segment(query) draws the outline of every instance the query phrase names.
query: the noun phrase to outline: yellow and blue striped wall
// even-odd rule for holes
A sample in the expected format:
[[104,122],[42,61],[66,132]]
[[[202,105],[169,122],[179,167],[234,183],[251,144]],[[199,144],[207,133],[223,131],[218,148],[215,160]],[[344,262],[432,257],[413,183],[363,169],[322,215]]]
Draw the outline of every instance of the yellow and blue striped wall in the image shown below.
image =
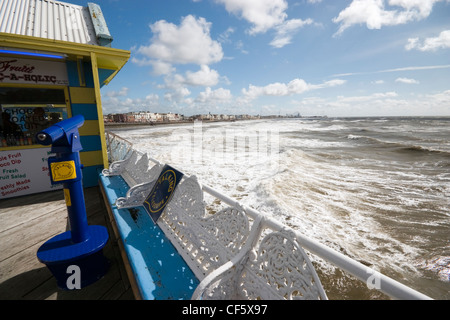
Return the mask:
[[[85,123],[79,130],[82,145],[83,149],[80,153],[80,158],[83,165],[83,187],[98,186],[98,169],[104,169],[106,152],[102,148],[102,137],[104,137],[103,126],[103,118],[101,110],[101,102],[96,100],[93,70],[91,62],[79,61],[67,61],[67,66],[69,82],[69,96],[72,116],[81,115],[85,118]],[[98,72],[101,79],[110,75],[115,71],[111,70],[101,69]]]

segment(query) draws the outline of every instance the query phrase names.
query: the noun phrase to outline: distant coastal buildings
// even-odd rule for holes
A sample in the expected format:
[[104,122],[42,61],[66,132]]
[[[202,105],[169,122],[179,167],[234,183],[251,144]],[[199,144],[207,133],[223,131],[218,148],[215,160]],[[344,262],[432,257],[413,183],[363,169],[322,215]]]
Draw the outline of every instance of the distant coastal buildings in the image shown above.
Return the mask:
[[184,121],[185,117],[183,115],[172,113],[160,113],[146,112],[142,111],[140,112],[119,113],[104,115],[104,122],[107,123],[158,123],[177,122]]
[[286,118],[303,118],[299,113],[293,114],[288,114],[284,116],[278,115],[267,115],[263,116],[259,115],[254,115],[242,114],[236,115],[214,114],[209,113],[207,114],[199,114],[191,116],[186,116],[175,113],[157,113],[145,111],[138,111],[140,112],[117,113],[104,115],[104,124],[155,124],[174,123],[200,121],[226,121],[249,120],[265,119]]
[[188,122],[197,120],[204,121],[225,121],[248,120],[275,118],[280,116],[266,116],[242,114],[240,115],[210,114],[201,114],[190,116],[186,116],[175,113],[158,113],[143,111],[138,112],[134,112],[110,114],[104,115],[104,120],[105,124],[119,123],[140,124],[156,124],[165,123]]

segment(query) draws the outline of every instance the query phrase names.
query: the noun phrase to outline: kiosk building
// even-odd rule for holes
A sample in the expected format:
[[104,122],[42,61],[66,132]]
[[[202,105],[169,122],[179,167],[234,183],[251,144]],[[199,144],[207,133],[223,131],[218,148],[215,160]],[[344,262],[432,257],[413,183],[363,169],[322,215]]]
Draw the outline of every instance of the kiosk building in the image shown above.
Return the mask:
[[50,154],[50,148],[37,144],[34,134],[57,122],[79,115],[85,117],[85,124],[79,129],[83,150],[79,153],[83,167],[83,186],[88,187],[97,185],[98,170],[108,166],[100,89],[111,81],[127,62],[130,56],[130,51],[111,48],[112,39],[101,9],[97,4],[88,3],[87,7],[51,0],[0,0],[0,110],[2,117],[0,124],[0,199],[47,191],[53,188],[50,183],[47,160]]

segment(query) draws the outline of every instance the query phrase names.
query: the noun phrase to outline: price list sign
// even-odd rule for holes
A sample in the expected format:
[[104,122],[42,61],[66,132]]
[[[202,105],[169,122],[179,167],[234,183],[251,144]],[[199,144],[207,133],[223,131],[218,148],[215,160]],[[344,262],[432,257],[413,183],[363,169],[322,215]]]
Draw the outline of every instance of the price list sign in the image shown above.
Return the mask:
[[50,148],[37,148],[39,149],[20,150],[0,151],[0,199],[3,199],[52,190],[61,188],[61,186],[52,186],[50,182],[48,165],[47,161],[50,153]]

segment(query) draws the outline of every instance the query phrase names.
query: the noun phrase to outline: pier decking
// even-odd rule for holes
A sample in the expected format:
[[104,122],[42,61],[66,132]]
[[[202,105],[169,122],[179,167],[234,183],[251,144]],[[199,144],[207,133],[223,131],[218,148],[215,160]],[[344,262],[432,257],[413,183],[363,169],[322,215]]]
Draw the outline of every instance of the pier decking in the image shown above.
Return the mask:
[[10,299],[21,300],[103,300],[135,299],[121,258],[120,252],[107,218],[107,213],[98,187],[85,188],[85,201],[89,225],[102,225],[108,227],[110,239],[103,251],[110,263],[110,268],[106,275],[95,283],[80,290],[65,291],[58,288],[55,279],[45,265],[39,262],[36,255],[38,248],[47,240],[58,234],[68,230],[67,210],[62,189],[55,191],[9,199],[0,200],[0,300]]

